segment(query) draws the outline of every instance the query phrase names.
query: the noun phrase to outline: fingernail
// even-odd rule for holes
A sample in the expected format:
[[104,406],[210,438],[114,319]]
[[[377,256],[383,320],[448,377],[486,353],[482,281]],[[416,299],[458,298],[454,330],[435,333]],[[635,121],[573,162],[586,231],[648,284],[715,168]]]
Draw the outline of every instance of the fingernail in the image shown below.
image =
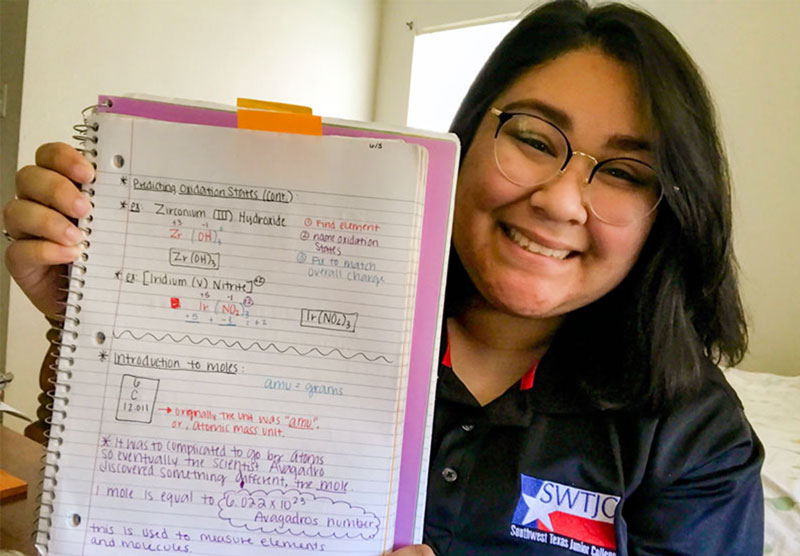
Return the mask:
[[83,197],[79,197],[74,201],[73,206],[76,215],[80,217],[84,217],[90,212],[91,208],[91,204],[87,199]]
[[66,248],[69,250],[69,256],[72,261],[76,261],[80,256],[84,249],[80,246],[70,246]]
[[76,244],[83,239],[83,235],[81,231],[77,228],[73,226],[67,227],[66,234],[67,238],[72,244]]
[[94,177],[94,173],[93,169],[89,166],[85,164],[79,164],[75,169],[73,174],[76,178],[78,182],[83,184],[90,183]]

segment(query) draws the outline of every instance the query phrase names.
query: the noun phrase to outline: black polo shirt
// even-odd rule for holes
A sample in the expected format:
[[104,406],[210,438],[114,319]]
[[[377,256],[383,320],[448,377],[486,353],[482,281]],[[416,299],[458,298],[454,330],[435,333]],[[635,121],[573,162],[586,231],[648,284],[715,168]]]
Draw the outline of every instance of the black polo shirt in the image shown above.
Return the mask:
[[763,553],[763,498],[760,479],[763,448],[745,418],[739,400],[718,369],[710,363],[705,367],[706,382],[700,393],[678,404],[668,414],[657,417],[626,412],[594,409],[559,371],[559,357],[548,352],[536,369],[530,389],[519,383],[482,408],[447,365],[440,365],[429,478],[424,541],[439,555],[516,555],[571,556],[575,554],[609,555],[754,555]]

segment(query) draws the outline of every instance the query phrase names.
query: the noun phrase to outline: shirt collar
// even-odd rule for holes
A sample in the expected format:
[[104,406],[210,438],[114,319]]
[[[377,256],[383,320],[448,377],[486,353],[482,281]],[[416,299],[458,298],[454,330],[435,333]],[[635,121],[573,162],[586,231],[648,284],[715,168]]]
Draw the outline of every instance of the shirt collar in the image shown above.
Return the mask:
[[[530,390],[533,386],[535,375],[540,360],[536,359],[528,370],[518,383],[519,385],[519,390]],[[449,335],[448,337],[445,331],[446,348],[445,352],[441,359],[441,365],[446,367],[452,369],[452,365],[451,361]]]
[[444,354],[440,357],[438,395],[436,399],[469,407],[471,411],[485,414],[485,418],[496,424],[503,424],[527,426],[535,413],[564,414],[587,414],[599,412],[580,384],[579,378],[580,374],[564,360],[565,346],[561,346],[557,337],[541,360],[535,361],[523,377],[498,398],[482,407],[452,370],[449,340],[444,326],[443,337]]

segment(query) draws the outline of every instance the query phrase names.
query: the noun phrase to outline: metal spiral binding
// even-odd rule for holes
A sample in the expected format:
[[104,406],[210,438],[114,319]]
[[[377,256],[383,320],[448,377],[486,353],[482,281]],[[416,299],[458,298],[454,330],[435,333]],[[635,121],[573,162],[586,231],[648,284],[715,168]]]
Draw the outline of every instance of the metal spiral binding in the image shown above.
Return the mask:
[[[44,432],[48,441],[46,450],[42,458],[42,486],[38,501],[39,510],[33,533],[35,547],[40,555],[47,555],[51,537],[50,530],[53,524],[56,485],[66,420],[68,415],[67,409],[75,359],[74,354],[78,347],[76,341],[79,335],[80,319],[76,316],[81,312],[82,289],[86,283],[83,277],[87,271],[85,264],[89,257],[84,250],[79,260],[73,263],[65,277],[68,286],[59,290],[66,295],[66,300],[62,302],[64,313],[52,319],[52,326],[47,333],[47,338],[54,349],[51,353],[54,362],[49,366],[54,375],[47,380],[52,386],[45,394],[53,400],[44,407],[50,414],[43,420],[50,427]],[[92,146],[98,144],[98,124],[87,122],[88,112],[100,107],[111,105],[110,100],[103,104],[90,106],[82,111],[83,123],[73,127],[77,134],[73,136],[80,144],[79,151],[97,167],[92,159],[97,156],[97,150]],[[91,223],[93,219],[90,215],[79,222],[78,228],[84,233],[84,239],[81,243],[85,250],[90,247]],[[93,208],[94,189],[88,184],[82,187],[82,192],[89,197]]]

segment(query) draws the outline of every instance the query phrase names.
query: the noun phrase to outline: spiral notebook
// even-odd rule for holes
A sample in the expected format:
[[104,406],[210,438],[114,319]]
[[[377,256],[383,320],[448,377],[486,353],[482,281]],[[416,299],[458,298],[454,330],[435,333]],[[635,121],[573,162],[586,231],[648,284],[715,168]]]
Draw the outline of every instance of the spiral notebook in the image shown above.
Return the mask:
[[91,216],[79,223],[86,235],[84,258],[71,266],[66,314],[61,339],[37,540],[39,552],[62,555],[141,554],[154,551],[202,554],[305,554],[311,552],[377,555],[421,539],[435,374],[458,143],[453,136],[323,119],[319,136],[237,129],[235,109],[136,98],[103,97],[77,128],[85,153],[97,167],[96,182],[83,187],[94,206]]

